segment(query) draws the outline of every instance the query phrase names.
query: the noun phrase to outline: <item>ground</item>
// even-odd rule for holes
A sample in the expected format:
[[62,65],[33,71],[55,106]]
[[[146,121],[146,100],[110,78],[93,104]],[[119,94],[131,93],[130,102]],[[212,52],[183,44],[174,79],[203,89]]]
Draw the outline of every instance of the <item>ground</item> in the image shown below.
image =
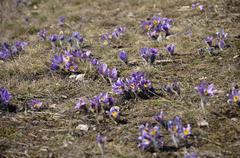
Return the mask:
[[[239,151],[240,145],[240,112],[238,107],[227,103],[227,93],[234,83],[240,85],[240,32],[239,28],[240,14],[240,2],[236,0],[217,0],[201,1],[205,8],[204,12],[191,9],[193,1],[189,0],[121,0],[95,0],[91,1],[79,0],[28,0],[16,7],[11,0],[2,0],[0,4],[0,25],[0,42],[22,40],[30,42],[24,51],[13,59],[6,61],[0,61],[0,87],[7,87],[13,96],[11,103],[17,107],[17,112],[0,111],[0,157],[102,157],[96,143],[96,134],[100,133],[107,137],[106,147],[104,157],[136,157],[140,158],[157,157],[182,157],[186,153],[196,152],[199,157],[240,157]],[[163,92],[162,96],[154,96],[149,99],[139,99],[124,100],[118,105],[126,122],[117,124],[107,117],[97,118],[91,114],[78,113],[73,109],[78,97],[87,96],[93,96],[104,91],[111,91],[111,84],[95,76],[94,72],[86,72],[85,82],[78,82],[63,74],[55,73],[50,70],[51,59],[54,54],[50,44],[40,40],[37,34],[44,27],[49,33],[53,33],[78,31],[85,36],[88,47],[94,55],[111,66],[115,66],[119,71],[121,76],[127,77],[133,71],[144,71],[157,89],[176,80],[180,83],[181,91],[180,96],[170,96]],[[153,116],[161,110],[165,111],[168,119],[178,115],[182,117],[184,122],[192,125],[192,135],[188,145],[183,145],[176,150],[166,133],[166,148],[158,152],[143,151],[137,147],[138,129],[139,125],[146,122],[155,123]],[[172,35],[160,42],[155,41],[147,37],[140,28],[140,21],[155,15],[159,15],[174,19],[173,27],[171,31]],[[200,99],[194,87],[198,85],[204,77],[206,81],[213,83],[219,91],[217,95],[211,98],[207,107],[206,119],[209,124],[208,128],[197,125],[204,118],[200,106]],[[204,38],[217,32],[223,27],[229,35],[226,41],[228,47],[214,56],[209,54],[199,55],[198,50],[205,47]],[[156,63],[151,66],[146,66],[139,54],[139,49],[143,47],[154,47],[159,49],[164,60],[172,60],[172,62]],[[111,31],[118,26],[123,26],[127,28],[126,34],[111,46],[102,47],[98,37],[104,33]],[[24,110],[27,100],[37,98],[42,100],[48,107],[45,111],[37,112]],[[118,50],[126,50],[129,54],[129,61],[135,63],[128,67],[118,60]],[[169,56],[165,50],[165,45],[170,43],[176,44],[176,56]],[[58,17],[64,15],[68,24],[65,28],[58,27]],[[87,132],[76,129],[79,124],[85,124],[90,127]]]

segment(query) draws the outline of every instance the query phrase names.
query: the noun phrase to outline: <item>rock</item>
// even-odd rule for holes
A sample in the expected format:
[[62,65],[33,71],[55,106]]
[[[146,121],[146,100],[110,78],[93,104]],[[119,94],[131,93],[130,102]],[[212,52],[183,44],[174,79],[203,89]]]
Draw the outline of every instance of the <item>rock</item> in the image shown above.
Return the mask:
[[76,80],[79,81],[83,82],[84,80],[84,78],[85,74],[80,74],[76,76]]
[[231,121],[238,122],[238,118],[231,118]]
[[209,126],[208,122],[205,120],[200,120],[202,121],[198,121],[197,123],[199,127],[205,127]]
[[89,130],[89,126],[85,124],[80,124],[75,128],[78,130],[84,131],[87,132]]

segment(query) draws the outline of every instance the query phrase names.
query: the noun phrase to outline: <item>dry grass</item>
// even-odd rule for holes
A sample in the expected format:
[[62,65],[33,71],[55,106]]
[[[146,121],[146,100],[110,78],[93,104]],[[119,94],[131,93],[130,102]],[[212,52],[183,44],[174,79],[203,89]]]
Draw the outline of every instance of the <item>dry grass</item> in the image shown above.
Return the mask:
[[[184,153],[194,151],[201,157],[240,157],[239,153],[240,127],[239,121],[240,117],[239,109],[229,106],[226,102],[226,93],[234,82],[240,84],[240,66],[239,57],[232,58],[240,53],[240,44],[239,15],[240,3],[236,0],[211,0],[203,3],[206,8],[206,12],[202,13],[189,9],[193,1],[187,0],[180,1],[174,0],[96,0],[92,1],[78,0],[29,0],[28,5],[22,5],[15,9],[8,0],[0,1],[0,35],[0,42],[6,41],[23,40],[30,42],[30,46],[21,54],[10,61],[0,63],[0,86],[8,88],[13,95],[13,104],[17,106],[20,111],[16,113],[0,112],[0,157],[102,157],[95,143],[96,134],[100,132],[107,137],[106,152],[105,157],[183,157]],[[180,97],[171,97],[165,94],[161,97],[156,97],[146,100],[136,100],[125,101],[121,107],[128,123],[116,125],[109,118],[104,118],[97,121],[95,117],[90,115],[75,113],[73,107],[77,98],[83,96],[93,96],[103,91],[111,91],[111,86],[100,78],[92,79],[93,72],[89,72],[86,78],[86,83],[76,82],[61,74],[52,73],[49,68],[51,58],[54,54],[49,44],[39,41],[36,33],[43,28],[47,29],[49,33],[58,33],[62,31],[67,34],[77,30],[84,35],[94,55],[111,66],[117,67],[122,76],[127,76],[134,70],[145,71],[156,87],[160,87],[164,84],[177,80],[181,83],[182,92]],[[155,154],[137,149],[138,126],[145,122],[154,122],[152,116],[162,109],[167,113],[169,118],[175,115],[183,116],[184,122],[193,124],[193,132],[192,145],[175,150],[168,149]],[[143,35],[139,27],[140,21],[157,14],[174,19],[174,26],[172,30],[176,35],[170,37],[162,42],[155,42]],[[211,105],[207,107],[207,119],[209,123],[209,128],[198,127],[197,122],[203,118],[199,105],[200,101],[193,88],[199,83],[201,77],[206,77],[206,80],[215,84],[219,90],[224,91],[210,101]],[[217,31],[223,27],[230,35],[227,42],[231,47],[223,51],[217,56],[199,56],[197,50],[204,46],[203,38]],[[156,47],[160,49],[164,59],[171,59],[177,62],[164,63],[148,67],[142,62],[138,52],[141,47]],[[117,26],[127,26],[127,33],[116,43],[116,47],[111,46],[104,48],[100,47],[99,35],[112,30]],[[25,112],[21,110],[29,99],[38,98],[50,107],[43,112]],[[116,59],[118,50],[126,50],[129,54],[129,59],[137,63],[133,66],[126,66]],[[164,49],[165,44],[175,43],[177,47],[177,55],[173,57],[168,56]],[[59,15],[64,15],[69,27],[60,28],[57,24]],[[76,130],[76,126],[81,123],[90,125],[90,130],[86,132]],[[171,146],[171,141],[167,138],[165,143]],[[192,35],[185,35],[187,31],[192,31]],[[24,22],[25,17],[29,18],[29,23]],[[237,123],[231,119],[238,119]]]

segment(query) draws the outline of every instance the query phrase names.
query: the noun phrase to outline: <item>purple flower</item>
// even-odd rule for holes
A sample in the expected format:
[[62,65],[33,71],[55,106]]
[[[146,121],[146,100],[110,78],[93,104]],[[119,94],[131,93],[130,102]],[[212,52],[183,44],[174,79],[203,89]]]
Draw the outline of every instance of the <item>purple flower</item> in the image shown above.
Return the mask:
[[123,51],[120,51],[119,54],[119,59],[125,63],[126,65],[128,62],[128,57],[127,52]]
[[59,65],[60,67],[60,65],[63,61],[63,56],[61,55],[54,55],[53,60],[52,58],[51,70],[55,71],[56,70],[60,68]]
[[174,44],[170,44],[166,46],[166,49],[169,54],[172,55],[174,54],[175,46]]
[[192,153],[188,153],[184,155],[184,158],[198,158],[198,157],[197,153],[193,153],[195,152]]
[[82,43],[84,40],[83,36],[78,32],[73,32],[72,37],[75,37],[73,38],[77,39],[78,42]]
[[105,34],[101,35],[101,40],[104,46],[108,45],[109,43],[109,35],[108,34]]
[[101,105],[100,101],[101,103],[100,98],[101,100],[100,96],[95,96],[89,100],[91,108],[96,111],[97,109],[98,111],[101,107]]
[[59,19],[59,26],[63,27],[65,22],[65,17],[64,16],[60,16]]
[[52,35],[50,35],[49,40],[52,42],[56,42],[58,39],[58,35],[54,34]]
[[96,139],[97,144],[102,144],[103,145],[106,141],[106,137],[101,136],[98,132]]
[[114,99],[111,97],[110,97],[108,93],[101,93],[100,95],[99,93],[100,100],[104,105],[109,106],[113,106],[114,102]]
[[203,11],[204,10],[204,6],[202,5],[198,2],[193,4],[192,5],[193,10],[194,9],[199,9],[197,10]]
[[86,103],[82,98],[79,98],[79,99],[76,105],[75,104],[75,109],[78,110],[80,110],[85,109],[87,104]]
[[71,72],[76,72],[78,70],[78,66],[75,64],[71,62],[67,62],[65,66],[66,70],[70,71]]
[[221,29],[220,31],[216,33],[219,40],[220,39],[226,39],[228,34],[229,33],[225,33],[224,30],[225,29]]
[[34,110],[35,111],[39,111],[44,109],[44,105],[43,104],[40,100],[36,99],[32,100],[31,100],[28,105],[29,105],[30,109]]
[[117,70],[116,68],[112,68],[114,69],[109,69],[108,77],[113,80],[115,80],[117,77],[117,73],[118,75]]
[[113,82],[112,88],[113,92],[118,95],[124,94],[125,90],[126,90],[126,86],[124,82],[123,83],[123,79],[119,78],[118,79],[114,84]]
[[202,11],[204,10],[204,6],[203,5],[199,5],[198,8],[201,12]]
[[61,42],[62,41],[65,39],[64,35],[59,35],[58,38]]
[[195,87],[197,90],[200,96],[213,96],[217,91],[214,86],[213,84],[209,84],[205,82],[201,82],[197,87]]
[[98,133],[96,137],[96,142],[100,150],[102,155],[104,154],[104,146],[106,142],[106,137],[101,136],[99,133]]
[[191,135],[191,126],[192,125],[188,124],[187,127],[183,127],[183,132],[182,137],[186,139],[187,138]]
[[104,64],[100,64],[98,67],[98,71],[100,75],[106,76],[107,74],[108,67],[107,64],[103,63]]
[[141,21],[141,27],[142,27],[144,31],[149,31],[152,27],[152,23],[147,21],[143,21],[142,23]]
[[154,60],[155,61],[158,51],[156,48],[141,48],[140,50],[140,54],[143,59],[147,62],[151,64],[153,64]]
[[120,115],[119,107],[115,106],[114,106],[110,108],[109,115],[110,117],[117,120],[117,118],[118,120],[120,116],[119,113]]
[[41,29],[38,33],[39,37],[43,40],[46,40],[47,34],[46,30],[44,28],[42,31]]
[[224,39],[222,39],[218,42],[218,46],[222,51],[224,49],[226,44],[225,43]]
[[164,112],[162,110],[161,112],[155,115],[154,118],[154,119],[162,125],[164,124],[165,116]]
[[230,93],[228,94],[229,98],[228,101],[230,104],[234,104],[235,102],[240,108],[240,90],[234,87],[230,90]]
[[96,66],[100,63],[99,62],[96,58],[92,58],[94,59],[90,59],[92,60],[90,61],[92,65]]
[[204,40],[206,44],[208,44],[209,47],[212,47],[212,45],[214,37],[213,36],[209,36]]
[[0,48],[0,59],[3,60],[7,60],[10,56],[11,58],[11,50],[9,49]]
[[160,127],[156,126],[153,127],[148,124],[142,125],[139,128],[139,134],[140,136],[138,138],[139,142],[138,146],[139,148],[147,150],[153,148],[158,149],[163,146],[163,138],[161,134]]
[[0,103],[2,103],[6,105],[9,104],[10,101],[12,97],[9,91],[5,88],[0,88]]

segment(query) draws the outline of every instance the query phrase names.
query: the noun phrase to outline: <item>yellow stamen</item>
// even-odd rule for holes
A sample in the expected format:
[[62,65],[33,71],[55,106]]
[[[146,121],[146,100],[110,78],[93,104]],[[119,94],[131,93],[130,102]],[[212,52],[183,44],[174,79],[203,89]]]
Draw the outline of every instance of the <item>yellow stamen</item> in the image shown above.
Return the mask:
[[157,131],[155,130],[153,130],[149,133],[153,136],[157,134]]
[[117,111],[113,111],[111,114],[113,118],[117,118],[118,114],[118,112]]
[[69,67],[70,71],[75,71],[75,67],[73,66],[71,66]]
[[208,91],[206,89],[204,92],[205,97],[206,96],[208,95]]
[[185,131],[184,129],[184,134],[185,136],[189,135],[189,130],[187,128]]
[[108,45],[108,41],[106,40],[104,40],[103,45]]
[[239,96],[234,96],[233,98],[233,102],[238,102],[239,98]]

